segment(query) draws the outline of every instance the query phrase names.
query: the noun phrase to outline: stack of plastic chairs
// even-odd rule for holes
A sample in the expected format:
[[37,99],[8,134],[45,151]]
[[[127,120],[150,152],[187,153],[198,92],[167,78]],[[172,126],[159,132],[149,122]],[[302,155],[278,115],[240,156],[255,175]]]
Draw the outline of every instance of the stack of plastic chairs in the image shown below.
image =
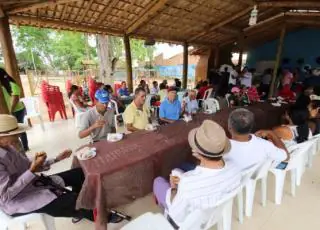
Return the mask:
[[47,107],[50,121],[54,121],[56,112],[59,112],[62,119],[67,119],[66,110],[63,98],[63,96],[58,86],[53,86],[48,84],[47,82],[43,81],[41,84],[41,92],[42,98]]
[[[118,93],[118,91],[121,87],[121,84],[117,83],[115,83],[114,86],[114,92],[117,96]],[[118,94],[118,96],[119,96],[119,95]]]
[[66,88],[66,92],[69,93],[71,88],[72,84],[71,80],[67,80],[66,82],[66,86],[65,86]]

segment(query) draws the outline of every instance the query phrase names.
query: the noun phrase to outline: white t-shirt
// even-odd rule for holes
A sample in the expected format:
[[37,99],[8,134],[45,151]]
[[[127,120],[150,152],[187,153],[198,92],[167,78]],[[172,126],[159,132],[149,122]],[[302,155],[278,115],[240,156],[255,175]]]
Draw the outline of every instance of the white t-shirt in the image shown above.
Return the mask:
[[174,220],[177,225],[180,225],[190,213],[196,209],[205,209],[213,207],[222,199],[227,195],[234,191],[240,185],[241,175],[240,170],[231,162],[226,162],[225,167],[221,169],[210,169],[198,166],[193,170],[185,173],[181,176],[176,195],[171,204],[169,198],[171,193],[167,192],[167,203],[169,216]]
[[244,74],[243,77],[242,79],[241,77],[241,85],[245,85],[247,87],[251,87],[252,83],[252,73],[248,72]]
[[238,166],[242,170],[248,169],[252,166],[259,164],[267,160],[273,160],[277,162],[281,162],[287,158],[287,154],[284,150],[277,147],[269,141],[263,139],[254,135],[251,135],[251,140],[247,142],[242,142],[231,140],[231,148],[230,152],[225,155],[225,160],[232,162]]
[[152,87],[150,91],[150,94],[153,95],[157,95],[159,91],[159,89],[157,88]]
[[238,77],[238,74],[236,70],[232,70],[230,73],[229,80],[228,84],[236,85],[236,78],[231,78],[234,77]]

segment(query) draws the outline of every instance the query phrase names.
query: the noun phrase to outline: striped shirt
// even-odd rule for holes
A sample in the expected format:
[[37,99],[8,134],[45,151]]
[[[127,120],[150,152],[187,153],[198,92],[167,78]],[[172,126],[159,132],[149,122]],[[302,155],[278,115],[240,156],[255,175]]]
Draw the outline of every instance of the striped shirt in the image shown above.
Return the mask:
[[167,192],[168,215],[174,220],[177,225],[180,225],[190,213],[196,209],[205,209],[214,207],[218,202],[230,193],[237,189],[240,184],[241,177],[240,170],[233,164],[230,162],[225,164],[225,167],[221,169],[211,169],[198,166],[193,170],[185,173],[181,176],[176,195],[171,204],[169,199],[171,192]]

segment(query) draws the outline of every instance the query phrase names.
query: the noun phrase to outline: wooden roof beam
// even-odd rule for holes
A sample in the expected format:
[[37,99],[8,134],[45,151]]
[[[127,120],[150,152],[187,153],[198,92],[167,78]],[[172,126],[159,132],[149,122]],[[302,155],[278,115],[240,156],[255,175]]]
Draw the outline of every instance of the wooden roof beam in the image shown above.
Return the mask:
[[288,24],[289,23],[301,25],[307,25],[320,26],[320,22],[319,20],[311,19],[300,19],[290,18],[288,19],[287,20]]
[[320,17],[320,12],[289,12],[285,13],[286,16],[293,17],[306,17],[304,18],[311,17]]
[[50,0],[44,1],[46,0],[42,0],[36,3],[30,4],[26,6],[20,7],[15,8],[8,11],[8,14],[14,14],[24,12],[30,10],[47,7],[49,6],[53,6],[58,4],[71,3],[69,2],[81,1],[79,0]]
[[126,31],[127,34],[130,34],[136,31],[137,30],[151,18],[168,3],[169,0],[159,0],[156,2],[157,1],[152,1],[141,13],[138,17],[138,20],[137,20],[130,25]]
[[60,20],[64,20],[65,17],[67,12],[68,7],[68,3],[66,3],[64,7],[63,11],[61,15]]
[[111,12],[114,7],[118,4],[120,0],[111,0],[111,3],[105,7],[105,8],[102,13],[101,13],[96,21],[96,24],[100,25],[108,14]]
[[242,33],[242,31],[243,30],[239,29],[229,26],[225,26],[218,28],[217,31],[218,32],[224,33],[225,34],[238,35]]
[[252,10],[252,6],[248,7],[236,14],[230,17],[229,18],[218,23],[217,24],[209,25],[203,32],[199,33],[190,39],[190,41],[193,41],[211,32],[212,32],[217,29],[241,17],[246,14]]
[[248,27],[242,30],[246,33],[255,29],[256,28],[263,26],[264,26],[273,22],[280,20],[284,20],[285,14],[286,13],[282,13],[278,14],[265,20],[261,21],[256,24],[252,26],[251,26]]
[[266,7],[283,8],[320,8],[320,2],[318,1],[265,1],[263,2],[259,2],[258,5],[260,7]]
[[90,9],[94,1],[95,0],[89,0],[89,3],[88,1],[87,6],[84,10],[80,17],[79,22],[82,22],[84,18]]
[[34,17],[22,16],[10,16],[9,18],[13,24],[17,23],[22,24],[26,24],[31,26],[34,24],[38,25],[37,26],[49,28],[56,27],[58,28],[78,31],[90,33],[101,33],[113,35],[122,35],[125,33],[122,31],[94,26],[90,26],[66,22],[54,20],[46,19],[42,19]]

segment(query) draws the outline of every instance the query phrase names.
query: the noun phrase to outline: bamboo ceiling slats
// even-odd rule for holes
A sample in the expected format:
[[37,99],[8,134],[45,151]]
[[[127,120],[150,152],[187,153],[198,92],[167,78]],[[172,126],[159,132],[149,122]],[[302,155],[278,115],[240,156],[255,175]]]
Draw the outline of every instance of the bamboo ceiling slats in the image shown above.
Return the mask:
[[[149,39],[150,38],[160,41],[165,41],[175,43],[182,43],[186,42],[192,45],[210,45],[217,46],[235,41],[241,36],[245,36],[248,41],[259,37],[263,38],[270,34],[274,34],[274,27],[286,22],[295,29],[301,26],[319,26],[320,12],[303,12],[305,13],[289,12],[293,9],[297,10],[304,9],[320,10],[320,1],[314,0],[288,1],[276,0],[46,0],[2,0],[0,4],[0,17],[8,15],[11,23],[16,24],[85,32],[119,35],[127,34],[133,37]],[[259,12],[257,25],[249,28],[248,24],[251,11],[254,5],[258,5]]]

